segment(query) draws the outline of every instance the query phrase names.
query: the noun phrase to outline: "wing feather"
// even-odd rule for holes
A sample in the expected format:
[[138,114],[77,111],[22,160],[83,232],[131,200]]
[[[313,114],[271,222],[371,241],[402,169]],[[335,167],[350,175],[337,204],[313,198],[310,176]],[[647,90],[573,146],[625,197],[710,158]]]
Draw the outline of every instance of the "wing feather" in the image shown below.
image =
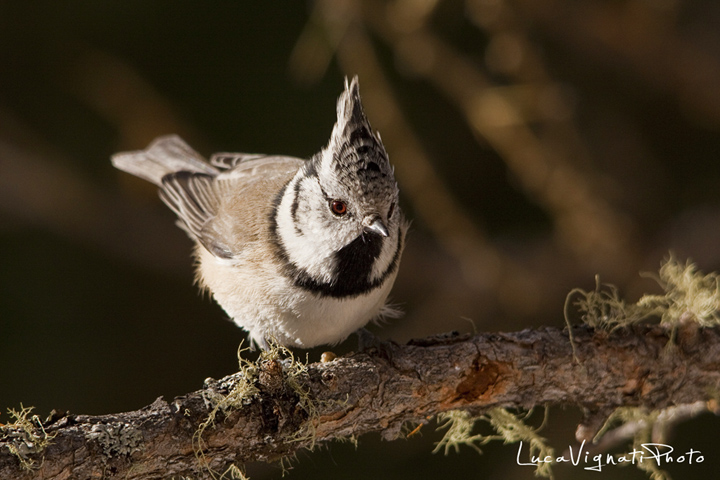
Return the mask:
[[211,156],[209,163],[213,166],[222,171],[231,170],[237,167],[241,163],[250,160],[266,157],[268,155],[260,154],[234,153],[216,153]]
[[218,237],[209,233],[206,227],[217,214],[219,206],[219,199],[213,184],[214,177],[206,174],[181,171],[165,175],[161,181],[160,198],[177,214],[179,224],[190,236],[200,242],[209,251],[220,258],[231,258],[234,252]]

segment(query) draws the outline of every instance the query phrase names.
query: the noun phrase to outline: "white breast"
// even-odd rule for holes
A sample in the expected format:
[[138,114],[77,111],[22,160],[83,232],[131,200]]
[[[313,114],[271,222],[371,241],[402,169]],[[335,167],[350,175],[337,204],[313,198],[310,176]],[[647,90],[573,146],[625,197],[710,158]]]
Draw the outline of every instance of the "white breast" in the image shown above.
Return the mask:
[[204,285],[208,287],[217,301],[237,325],[248,331],[252,340],[262,346],[266,346],[266,340],[274,339],[281,344],[303,348],[309,348],[323,344],[336,344],[377,316],[383,307],[394,282],[396,273],[389,275],[383,285],[366,294],[351,298],[340,298],[322,297],[293,285],[275,269],[275,265],[252,260],[259,254],[250,247],[241,258],[231,261],[218,259],[202,248],[198,248],[199,265],[198,272]]

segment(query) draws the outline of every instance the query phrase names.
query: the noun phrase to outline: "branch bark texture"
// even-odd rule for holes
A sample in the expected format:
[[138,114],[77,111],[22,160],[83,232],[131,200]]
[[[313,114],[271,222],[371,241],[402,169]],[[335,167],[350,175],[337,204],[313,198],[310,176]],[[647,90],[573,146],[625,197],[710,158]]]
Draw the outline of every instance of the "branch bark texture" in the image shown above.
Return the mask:
[[[618,406],[641,406],[651,409],[694,403],[720,390],[720,334],[717,329],[689,328],[679,333],[672,347],[668,348],[669,333],[661,326],[640,326],[612,333],[595,331],[582,327],[574,328],[575,357],[566,331],[553,328],[471,336],[454,334],[412,341],[405,345],[389,343],[327,362],[307,365],[307,370],[289,380],[288,370],[279,359],[262,362],[251,380],[252,391],[234,408],[220,412],[198,439],[197,432],[213,408],[213,402],[232,392],[243,380],[240,374],[206,382],[205,388],[167,402],[161,398],[139,411],[99,416],[62,414],[53,416],[42,425],[47,435],[54,435],[49,445],[37,453],[22,432],[6,426],[0,429],[0,478],[29,479],[123,478],[130,479],[157,479],[183,476],[206,478],[210,468],[217,472],[250,461],[272,461],[320,442],[379,430],[388,441],[397,437],[405,422],[425,422],[438,413],[462,408],[479,413],[491,407],[530,408],[537,405],[559,404],[577,406],[590,412],[609,411]],[[14,450],[36,465],[33,470],[24,470]]]

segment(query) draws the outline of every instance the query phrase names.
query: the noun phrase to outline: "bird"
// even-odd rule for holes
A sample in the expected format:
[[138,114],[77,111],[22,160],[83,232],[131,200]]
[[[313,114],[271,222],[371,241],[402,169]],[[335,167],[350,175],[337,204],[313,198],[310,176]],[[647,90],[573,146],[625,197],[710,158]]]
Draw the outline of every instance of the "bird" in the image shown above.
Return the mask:
[[116,153],[111,159],[114,167],[158,185],[160,198],[177,216],[177,223],[195,243],[196,279],[202,290],[207,290],[237,326],[247,331],[251,344],[267,350],[271,344],[308,349],[320,345],[336,345],[370,322],[401,315],[387,300],[397,275],[409,225],[398,204],[399,190],[389,158],[379,133],[373,131],[361,103],[357,76],[346,84],[337,102],[337,117],[328,144],[308,160],[289,156],[237,153],[216,153],[207,160],[176,135],[157,137],[145,150]]

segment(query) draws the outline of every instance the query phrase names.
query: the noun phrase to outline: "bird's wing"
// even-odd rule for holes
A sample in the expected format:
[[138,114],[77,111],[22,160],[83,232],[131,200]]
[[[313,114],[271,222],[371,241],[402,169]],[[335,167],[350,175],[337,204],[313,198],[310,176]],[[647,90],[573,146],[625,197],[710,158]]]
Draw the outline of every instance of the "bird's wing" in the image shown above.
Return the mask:
[[178,224],[215,256],[222,259],[231,259],[242,251],[248,242],[256,241],[267,228],[270,212],[277,194],[306,161],[297,158],[276,156],[257,156],[253,158],[246,158],[231,169],[214,176],[199,173],[181,172],[168,175],[162,180],[161,197],[178,216]]
[[237,167],[241,163],[250,160],[266,157],[268,155],[260,154],[236,153],[216,153],[211,156],[209,162],[211,165],[222,171],[231,170]]
[[146,150],[120,153],[112,157],[112,162],[118,168],[160,186],[160,197],[178,216],[177,224],[217,258],[231,258],[242,250],[246,242],[256,238],[277,193],[305,161],[291,157],[236,153],[222,153],[213,155],[209,163],[175,134],[157,138]]

